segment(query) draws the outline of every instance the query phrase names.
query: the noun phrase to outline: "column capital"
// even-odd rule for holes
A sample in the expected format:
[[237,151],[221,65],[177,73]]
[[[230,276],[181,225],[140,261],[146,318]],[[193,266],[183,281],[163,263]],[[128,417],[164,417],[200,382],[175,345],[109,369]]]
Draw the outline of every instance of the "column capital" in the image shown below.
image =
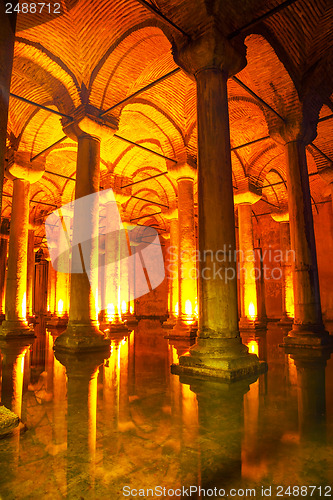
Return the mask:
[[169,221],[174,220],[178,220],[178,208],[176,207],[171,207],[164,212],[163,213],[163,217],[164,215],[165,219]]
[[246,65],[246,49],[245,45],[241,44],[241,50],[236,50],[234,46],[227,40],[216,26],[211,26],[197,37],[190,40],[183,40],[182,43],[174,43],[172,52],[175,62],[191,77],[196,77],[200,71],[208,69],[216,69],[225,71],[229,77],[241,71]]
[[288,210],[282,211],[284,210],[281,210],[277,212],[272,212],[271,215],[272,219],[276,222],[282,223],[286,223],[289,222],[289,212]]
[[73,116],[73,120],[69,120],[68,118],[62,118],[61,120],[64,132],[68,137],[77,142],[82,136],[90,136],[102,140],[108,140],[113,137],[118,128],[118,119],[111,115],[100,116],[100,110],[89,104],[84,104],[75,109]]
[[238,184],[237,188],[238,188],[234,194],[234,204],[236,205],[249,204],[253,204],[260,200],[262,196],[262,192],[260,188],[254,184],[247,178],[243,180]]
[[191,161],[185,161],[183,162],[179,162],[176,164],[169,165],[168,169],[168,173],[169,173],[171,177],[178,181],[182,179],[187,179],[194,180],[196,177],[197,173],[197,169],[195,164]]
[[36,182],[40,180],[44,173],[46,160],[45,157],[40,157],[32,162],[30,160],[30,152],[10,150],[7,164],[5,167],[5,175],[9,180],[19,179],[28,181],[31,184]]

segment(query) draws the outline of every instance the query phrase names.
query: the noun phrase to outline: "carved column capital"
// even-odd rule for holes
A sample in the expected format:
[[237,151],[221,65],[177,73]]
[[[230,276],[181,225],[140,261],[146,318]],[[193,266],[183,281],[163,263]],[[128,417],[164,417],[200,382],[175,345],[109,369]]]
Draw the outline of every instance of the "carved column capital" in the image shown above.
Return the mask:
[[175,62],[191,77],[196,77],[200,71],[208,69],[218,69],[222,70],[231,76],[242,70],[246,64],[246,48],[243,44],[241,51],[235,49],[233,45],[223,36],[216,26],[214,26],[200,34],[197,38],[189,40],[187,39],[179,43],[174,43],[172,51]]

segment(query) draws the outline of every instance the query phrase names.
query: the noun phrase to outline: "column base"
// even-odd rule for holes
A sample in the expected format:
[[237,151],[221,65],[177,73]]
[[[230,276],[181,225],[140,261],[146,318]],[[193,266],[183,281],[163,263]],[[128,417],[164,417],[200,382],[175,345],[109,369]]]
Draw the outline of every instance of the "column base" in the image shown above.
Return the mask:
[[325,347],[329,348],[333,346],[333,336],[329,335],[329,332],[325,330],[323,325],[295,325],[294,323],[293,328],[288,334],[288,335],[284,337],[283,342],[279,347],[294,347],[316,349],[326,348]]
[[173,316],[170,315],[166,321],[164,323],[163,321],[162,328],[165,329],[173,329],[175,326],[177,322],[177,318]]
[[191,348],[189,352],[180,357],[178,365],[174,364],[171,367],[171,373],[179,375],[187,375],[199,378],[205,378],[232,381],[263,373],[267,371],[267,365],[265,361],[260,361],[255,354],[249,354],[247,347],[242,344],[240,337],[233,338],[198,338],[196,345]]
[[133,326],[138,324],[138,320],[134,315],[130,314],[124,316],[124,321],[126,325],[133,325]]
[[197,335],[197,331],[198,327],[196,322],[192,323],[193,324],[188,324],[180,320],[178,320],[170,333],[165,336],[164,338],[169,339],[179,340],[184,339],[188,339],[195,338]]
[[8,320],[4,320],[1,325],[0,330],[0,339],[10,339],[31,337],[35,337],[35,334],[33,328],[29,326],[27,322],[22,321]]
[[293,324],[294,319],[285,315],[279,320],[278,325],[283,326],[292,326]]
[[124,322],[120,321],[114,323],[110,322],[105,322],[105,321],[100,323],[100,330],[104,332],[108,331],[111,332],[124,332],[128,331],[128,327],[127,326]]
[[46,327],[54,329],[55,328],[65,328],[67,325],[69,320],[68,317],[53,317],[49,319],[47,319],[46,326]]
[[93,324],[85,324],[72,322],[70,321],[65,331],[55,340],[54,347],[55,351],[63,351],[77,353],[91,352],[108,350],[110,345],[110,340],[105,338],[103,333]]
[[240,318],[239,325],[239,330],[242,332],[252,332],[262,330],[266,330],[267,328],[267,321],[253,320],[251,320],[245,317],[246,318]]

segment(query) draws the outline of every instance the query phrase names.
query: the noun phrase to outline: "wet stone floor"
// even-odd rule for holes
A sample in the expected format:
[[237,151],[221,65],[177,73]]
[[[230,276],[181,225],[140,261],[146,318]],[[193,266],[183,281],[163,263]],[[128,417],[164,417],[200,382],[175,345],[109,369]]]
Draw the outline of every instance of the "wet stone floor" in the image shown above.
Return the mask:
[[280,498],[332,498],[333,468],[333,360],[328,352],[310,351],[305,354],[287,354],[280,346],[285,331],[271,322],[267,332],[243,335],[243,340],[252,352],[268,362],[268,372],[255,380],[237,382],[231,385],[193,380],[189,386],[170,373],[170,365],[190,347],[184,343],[170,342],[163,337],[167,334],[158,321],[143,320],[127,335],[114,337],[109,358],[94,354],[83,358],[54,354],[53,343],[60,331],[46,330],[42,322],[35,327],[36,338],[31,345],[1,341],[1,403],[21,417],[21,430],[0,440],[0,498],[5,500],[18,499],[50,499],[185,498]]

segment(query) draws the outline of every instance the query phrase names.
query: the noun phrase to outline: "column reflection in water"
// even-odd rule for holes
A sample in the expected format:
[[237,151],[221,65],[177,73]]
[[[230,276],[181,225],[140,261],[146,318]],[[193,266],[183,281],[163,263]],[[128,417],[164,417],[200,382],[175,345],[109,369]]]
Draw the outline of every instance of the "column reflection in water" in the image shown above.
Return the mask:
[[82,354],[71,354],[56,352],[55,355],[59,362],[66,367],[67,381],[67,495],[70,499],[74,491],[80,490],[82,497],[95,487],[95,466],[96,432],[97,390],[97,378],[99,367],[103,362],[106,355],[102,353]]
[[300,484],[315,484],[324,486],[332,484],[332,461],[330,464],[329,456],[332,460],[332,450],[331,446],[327,441],[326,398],[326,386],[325,371],[327,362],[330,358],[331,353],[327,350],[294,349],[289,351],[291,357],[294,361],[296,366],[297,374],[298,416],[298,421],[300,441],[299,460],[299,476]]
[[225,383],[180,377],[181,384],[189,384],[191,391],[196,394],[198,409],[198,436],[197,443],[199,455],[198,476],[198,485],[206,489],[222,488],[226,489],[241,485],[243,421],[243,398],[249,389],[249,384],[256,381],[257,377],[229,384]]
[[[30,345],[24,339],[20,340],[0,341],[1,359],[1,403],[17,415],[21,420],[22,412],[22,397],[25,368],[25,358]],[[20,459],[20,432],[25,428],[21,422],[19,427],[14,430],[14,436],[7,442],[0,446],[0,460],[1,466],[0,485],[5,480],[7,484],[12,478],[13,482],[17,477]],[[8,496],[13,492],[7,491]],[[3,495],[6,490],[1,489]]]
[[[265,459],[265,455],[261,454],[260,450],[257,446],[261,428],[260,413],[262,401],[259,396],[267,394],[267,373],[260,376],[255,382],[250,385],[250,390],[244,395],[244,435],[242,443],[242,478],[245,480],[260,480],[265,474],[267,470],[267,464]],[[242,332],[242,341],[248,348],[250,353],[256,354],[260,360],[267,361],[267,330],[264,329],[257,333]]]

